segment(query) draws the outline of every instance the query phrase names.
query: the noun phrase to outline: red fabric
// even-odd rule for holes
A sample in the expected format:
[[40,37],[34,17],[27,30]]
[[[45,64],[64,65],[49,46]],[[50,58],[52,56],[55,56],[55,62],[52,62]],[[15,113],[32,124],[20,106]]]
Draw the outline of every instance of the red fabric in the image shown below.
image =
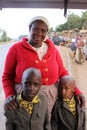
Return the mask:
[[[11,95],[14,95],[15,93],[15,89],[14,84],[19,84],[21,83],[22,75],[23,71],[28,68],[30,67],[34,67],[41,70],[42,76],[42,83],[46,85],[54,84],[63,76],[68,74],[67,70],[64,67],[60,54],[57,49],[56,49],[54,45],[50,40],[46,40],[47,45],[48,43],[49,48],[47,53],[44,57],[42,61],[40,61],[37,54],[28,43],[28,38],[27,40],[26,38],[21,41],[13,45],[10,49],[7,55],[5,63],[4,71],[2,77],[2,82],[4,90],[5,96],[6,98]],[[77,93],[79,92],[78,90]]]
[[76,96],[80,94],[82,94],[82,92],[77,88],[79,87],[75,87],[75,94]]

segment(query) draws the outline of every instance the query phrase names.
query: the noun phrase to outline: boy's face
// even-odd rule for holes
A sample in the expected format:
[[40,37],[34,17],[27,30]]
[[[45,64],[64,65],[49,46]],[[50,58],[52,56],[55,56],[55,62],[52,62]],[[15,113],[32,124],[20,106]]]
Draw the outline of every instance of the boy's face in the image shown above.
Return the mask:
[[67,99],[65,98],[71,99],[73,95],[74,90],[74,86],[72,82],[63,82],[65,83],[61,83],[60,88],[61,95],[64,100],[64,98]]
[[37,95],[39,90],[41,86],[41,79],[38,75],[37,77],[34,73],[30,75],[27,75],[24,79],[22,83],[23,91],[23,97],[28,101],[32,101],[35,96]]

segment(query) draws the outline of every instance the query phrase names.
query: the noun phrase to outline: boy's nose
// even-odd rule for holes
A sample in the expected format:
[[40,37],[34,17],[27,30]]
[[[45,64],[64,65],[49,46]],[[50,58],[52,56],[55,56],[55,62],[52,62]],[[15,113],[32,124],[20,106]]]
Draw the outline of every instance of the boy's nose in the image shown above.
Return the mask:
[[62,94],[65,94],[65,89],[62,89]]
[[31,90],[35,89],[34,88],[34,85],[32,83],[29,88]]

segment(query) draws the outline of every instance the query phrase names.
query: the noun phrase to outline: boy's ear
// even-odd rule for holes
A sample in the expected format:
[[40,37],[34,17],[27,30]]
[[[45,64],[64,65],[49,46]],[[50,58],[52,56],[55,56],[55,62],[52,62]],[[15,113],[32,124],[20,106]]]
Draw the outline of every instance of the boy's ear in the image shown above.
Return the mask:
[[75,86],[73,89],[73,92],[75,92]]

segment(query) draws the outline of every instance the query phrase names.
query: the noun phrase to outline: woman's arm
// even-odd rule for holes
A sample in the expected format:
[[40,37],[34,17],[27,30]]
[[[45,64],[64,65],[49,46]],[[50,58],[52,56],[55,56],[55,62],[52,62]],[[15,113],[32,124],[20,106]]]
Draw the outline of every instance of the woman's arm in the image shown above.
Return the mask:
[[10,96],[15,95],[15,90],[14,86],[15,78],[15,74],[16,60],[16,51],[14,47],[11,47],[6,57],[4,69],[2,77],[2,84],[4,91],[5,96],[6,98]]

